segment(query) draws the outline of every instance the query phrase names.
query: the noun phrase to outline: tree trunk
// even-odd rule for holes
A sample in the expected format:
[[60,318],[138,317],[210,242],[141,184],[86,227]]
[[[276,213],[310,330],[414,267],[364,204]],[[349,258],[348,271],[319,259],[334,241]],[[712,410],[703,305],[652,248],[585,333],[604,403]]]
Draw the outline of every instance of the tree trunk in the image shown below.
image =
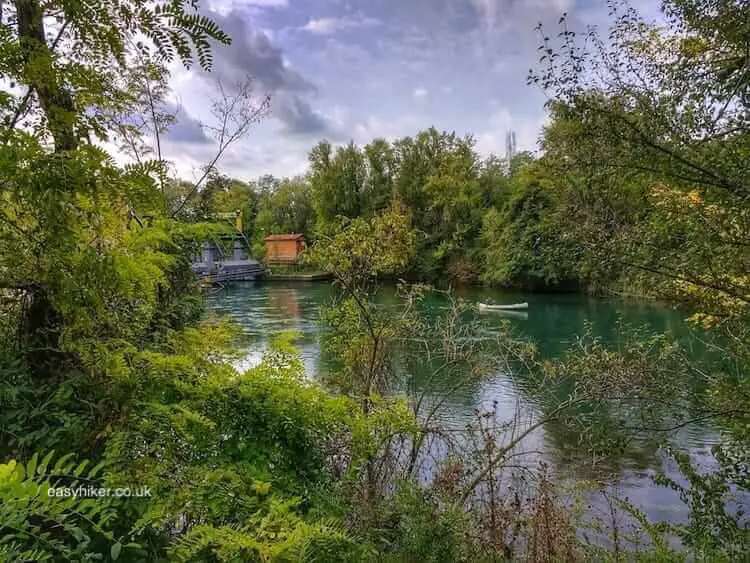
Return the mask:
[[17,15],[19,44],[23,55],[23,81],[27,83],[30,90],[35,92],[47,120],[49,129],[53,139],[56,153],[72,150],[79,146],[74,125],[75,107],[72,95],[60,83],[54,65],[54,55],[46,40],[42,9],[38,0],[15,0]]
[[[77,148],[78,140],[75,129],[75,105],[71,93],[62,85],[55,67],[53,49],[47,43],[44,24],[44,13],[38,0],[15,0],[17,15],[18,39],[23,59],[21,82],[27,84],[31,95],[36,94],[54,143],[54,153],[64,158],[64,154]],[[62,359],[57,351],[63,319],[53,305],[47,290],[42,283],[28,297],[29,301],[19,328],[22,345],[26,347],[29,366],[34,374],[42,377],[51,375]]]

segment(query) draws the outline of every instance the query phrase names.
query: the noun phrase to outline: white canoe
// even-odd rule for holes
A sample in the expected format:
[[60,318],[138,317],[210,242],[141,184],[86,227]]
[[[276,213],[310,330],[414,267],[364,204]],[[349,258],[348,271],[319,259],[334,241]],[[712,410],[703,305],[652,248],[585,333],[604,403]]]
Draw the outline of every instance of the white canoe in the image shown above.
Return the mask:
[[481,303],[478,304],[478,308],[481,310],[491,311],[494,310],[523,310],[528,308],[528,303],[524,302],[525,303],[509,304],[505,305],[501,304],[500,305]]

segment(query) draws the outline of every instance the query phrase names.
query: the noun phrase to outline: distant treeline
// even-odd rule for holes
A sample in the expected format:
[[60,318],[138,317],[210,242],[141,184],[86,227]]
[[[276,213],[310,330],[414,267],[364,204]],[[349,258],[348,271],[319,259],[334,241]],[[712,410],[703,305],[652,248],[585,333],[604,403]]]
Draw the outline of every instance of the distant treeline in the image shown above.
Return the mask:
[[[263,237],[271,233],[302,232],[311,243],[336,234],[353,218],[372,218],[395,204],[406,211],[417,240],[416,257],[400,275],[408,279],[444,283],[480,283],[537,290],[565,290],[630,293],[690,300],[717,281],[705,278],[711,263],[742,264],[734,259],[743,246],[720,242],[733,233],[729,221],[743,216],[739,200],[713,194],[710,203],[692,183],[665,184],[645,161],[642,173],[628,163],[628,174],[618,174],[617,165],[595,167],[588,162],[597,149],[582,141],[583,122],[572,106],[559,102],[550,107],[551,123],[542,133],[540,155],[523,152],[508,160],[494,156],[484,158],[477,152],[473,138],[431,129],[391,142],[379,138],[361,148],[353,143],[337,147],[324,140],[310,150],[308,173],[290,179],[265,176],[249,182],[215,174],[182,211],[183,220],[200,221],[240,209],[255,256],[263,257]],[[688,265],[691,271],[682,273],[694,282],[690,287],[674,283],[674,275]],[[732,295],[730,277],[718,281],[721,300]],[[190,186],[178,182],[169,187],[177,201]],[[680,251],[696,245],[691,256]]]
[[[501,285],[540,288],[585,288],[593,274],[582,265],[584,249],[568,243],[567,254],[559,244],[566,226],[554,224],[552,188],[544,183],[543,161],[524,151],[509,161],[493,156],[482,158],[475,149],[474,139],[432,129],[392,142],[378,138],[362,148],[352,143],[337,148],[322,140],[309,153],[310,169],[305,175],[281,179],[268,175],[249,182],[216,174],[182,212],[182,219],[193,221],[210,220],[220,214],[241,210],[244,227],[257,257],[264,254],[263,236],[273,233],[303,233],[311,243],[338,232],[351,219],[373,217],[397,203],[406,211],[417,237],[418,253],[402,276],[421,281],[484,282]],[[176,200],[190,185],[177,182],[170,186]]]

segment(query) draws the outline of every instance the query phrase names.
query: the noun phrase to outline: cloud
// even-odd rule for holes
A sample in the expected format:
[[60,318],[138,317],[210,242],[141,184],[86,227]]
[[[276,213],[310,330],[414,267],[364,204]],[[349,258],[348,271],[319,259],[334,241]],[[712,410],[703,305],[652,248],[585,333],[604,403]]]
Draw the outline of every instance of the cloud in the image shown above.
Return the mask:
[[289,0],[239,0],[232,3],[236,6],[248,5],[252,6],[274,8],[284,8],[289,6]]
[[211,138],[206,134],[200,121],[191,116],[184,108],[172,103],[167,103],[165,108],[166,112],[175,115],[175,122],[171,124],[164,136],[165,139],[176,143],[205,144],[209,144],[213,142]]
[[[560,14],[567,10],[571,29],[579,31],[590,23],[604,29],[609,21],[605,1],[542,0],[204,0],[202,10],[233,38],[232,46],[215,46],[213,72],[207,75],[194,68],[188,72],[176,63],[171,82],[185,105],[168,145],[177,167],[199,166],[211,157],[212,146],[207,143],[198,120],[208,123],[212,118],[208,101],[215,93],[213,81],[217,75],[228,87],[250,75],[259,94],[272,94],[271,117],[252,128],[251,137],[234,144],[219,164],[223,169],[244,179],[265,173],[287,175],[304,170],[308,150],[323,136],[338,144],[351,138],[362,145],[379,136],[393,139],[412,135],[431,126],[462,134],[474,133],[480,153],[504,155],[506,131],[516,130],[519,150],[533,150],[545,118],[543,93],[525,84],[528,69],[538,67],[539,34],[533,30],[540,19],[546,32],[556,38]],[[654,0],[630,0],[636,5],[657,10]]]
[[557,16],[561,13],[573,8],[573,0],[524,0],[520,2],[509,2],[505,0],[470,0],[478,16],[482,31],[491,33],[500,27],[512,25],[517,28],[519,23],[524,24],[529,23],[535,19],[539,20]]
[[357,123],[353,128],[353,135],[355,142],[362,144],[366,144],[376,138],[382,138],[391,141],[408,136],[412,136],[420,130],[429,127],[429,124],[417,116],[408,114],[403,114],[399,116],[391,118],[382,118],[372,115]]
[[225,15],[214,13],[208,13],[232,39],[232,44],[227,47],[216,47],[214,51],[214,68],[210,74],[202,74],[207,78],[215,74],[227,84],[235,83],[247,76],[251,76],[261,91],[271,95],[272,117],[282,122],[282,132],[297,135],[318,135],[331,134],[335,131],[333,126],[322,113],[313,109],[309,100],[303,97],[317,92],[317,87],[291,66],[284,55],[283,49],[272,42],[268,35],[263,31],[254,27],[241,12],[233,11]]
[[273,44],[268,36],[262,31],[251,26],[242,13],[233,11],[224,16],[216,13],[207,14],[233,39],[230,46],[214,46],[213,55],[214,63],[212,73],[228,81],[234,82],[248,75],[252,76],[266,90],[270,92],[281,90],[302,92],[315,90],[314,86],[290,66],[285,59],[281,48]]
[[420,88],[415,89],[413,93],[413,97],[417,99],[425,98],[429,93],[428,90],[422,87],[418,87]]
[[338,136],[333,125],[327,117],[312,108],[310,104],[297,95],[287,96],[283,95],[277,99],[277,103],[273,110],[273,114],[282,122],[285,132],[295,135],[318,136],[323,136],[327,135]]
[[[308,140],[293,137],[283,138],[278,134],[259,143],[248,143],[232,145],[223,155],[219,165],[222,172],[232,177],[244,180],[249,180],[265,174],[272,174],[278,177],[287,177],[304,173],[307,167],[307,154],[311,145]],[[200,177],[207,161],[206,156],[211,156],[203,145],[170,144],[166,149],[179,177],[195,181]]]
[[322,18],[320,19],[314,19],[309,21],[306,25],[301,28],[302,30],[317,34],[329,34],[343,28],[343,20],[332,18]]
[[495,0],[473,0],[474,5],[481,18],[483,25],[487,28],[492,28],[496,24],[498,7],[494,1]]
[[224,14],[244,8],[252,10],[263,9],[280,9],[289,7],[289,0],[210,0],[210,9],[217,13]]
[[341,18],[331,17],[327,17],[315,19],[310,19],[300,30],[319,35],[330,35],[343,30],[363,27],[374,26],[380,23],[377,19],[364,17],[350,17],[346,16]]

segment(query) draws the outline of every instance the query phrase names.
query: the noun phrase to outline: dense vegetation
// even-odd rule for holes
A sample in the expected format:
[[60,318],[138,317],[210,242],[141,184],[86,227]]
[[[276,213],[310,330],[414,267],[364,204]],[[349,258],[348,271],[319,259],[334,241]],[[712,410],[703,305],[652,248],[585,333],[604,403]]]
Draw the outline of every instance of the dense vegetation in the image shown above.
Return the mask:
[[[540,68],[528,80],[549,92],[551,124],[543,133],[541,156],[519,155],[510,162],[477,156],[471,139],[431,130],[393,142],[376,140],[365,147],[316,145],[306,177],[248,183],[223,177],[215,169],[222,152],[266,111],[268,100],[254,100],[246,83],[222,92],[213,109],[225,118],[217,155],[193,185],[171,178],[158,148],[146,148],[171,121],[153,108],[165,97],[167,63],[175,59],[210,70],[212,50],[232,40],[188,2],[18,0],[1,4],[0,59],[0,105],[0,561],[159,560],[196,561],[338,561],[659,560],[736,561],[750,550],[750,538],[741,507],[726,502],[731,493],[748,490],[749,411],[750,195],[750,11],[743,0],[667,0],[664,7],[669,25],[656,29],[616,3],[611,39],[578,38],[561,22],[558,45],[541,30]],[[321,318],[329,327],[326,348],[341,360],[340,376],[321,384],[306,379],[290,335],[280,335],[262,363],[242,374],[231,366],[239,333],[224,322],[203,319],[200,295],[189,266],[197,245],[224,227],[207,221],[240,208],[256,251],[265,232],[303,232],[314,243],[308,259],[333,274],[341,294]],[[533,346],[506,333],[494,349],[483,343],[459,302],[438,326],[425,326],[415,312],[427,286],[404,284],[396,315],[379,310],[371,300],[376,277],[429,281],[443,278],[527,287],[617,291],[687,301],[723,360],[706,366],[690,363],[669,336],[634,333],[623,348],[614,352],[592,338],[555,361],[543,361]],[[668,526],[650,522],[624,499],[612,499],[612,507],[630,514],[633,528],[626,539],[610,529],[611,545],[590,542],[580,531],[595,524],[577,515],[544,467],[499,489],[523,440],[537,427],[555,419],[581,435],[581,447],[603,456],[630,438],[618,415],[618,408],[639,408],[644,427],[664,438],[693,419],[715,419],[725,431],[714,474],[696,471],[684,453],[673,452],[690,486],[667,481],[692,509],[688,524]],[[502,365],[521,374],[544,408],[533,425],[512,431],[483,412],[462,441],[455,441],[434,423],[441,401],[429,401],[409,383],[416,364],[435,364],[434,372],[458,385],[487,376]],[[81,486],[141,490],[142,496],[56,496],[49,489]],[[96,143],[105,139],[133,153],[133,165],[120,168]],[[670,427],[652,428],[664,401],[686,408]],[[702,378],[702,393],[687,395],[678,378]],[[449,455],[430,467],[425,453],[443,447]],[[395,351],[411,345],[405,366],[394,369]],[[592,425],[594,411],[608,414],[610,425]]]
[[[415,257],[396,274],[410,280],[432,282],[472,282],[532,289],[625,293],[679,300],[713,301],[712,312],[747,306],[746,241],[748,219],[745,192],[736,193],[700,184],[698,179],[673,178],[672,173],[634,164],[623,174],[623,164],[588,164],[592,153],[591,124],[581,124],[585,106],[559,100],[550,105],[551,124],[544,131],[540,158],[524,152],[508,162],[493,156],[483,160],[474,149],[473,139],[431,129],[390,143],[380,138],[361,148],[352,144],[334,149],[328,142],[321,142],[310,151],[310,172],[304,177],[280,180],[268,177],[249,183],[218,177],[211,179],[187,213],[204,220],[221,213],[242,210],[256,255],[263,256],[262,237],[270,233],[300,232],[311,241],[326,240],[346,222],[355,218],[371,219],[397,203],[409,215],[417,244]],[[604,121],[598,143],[613,150],[621,134]],[[745,166],[740,153],[715,166]]]

